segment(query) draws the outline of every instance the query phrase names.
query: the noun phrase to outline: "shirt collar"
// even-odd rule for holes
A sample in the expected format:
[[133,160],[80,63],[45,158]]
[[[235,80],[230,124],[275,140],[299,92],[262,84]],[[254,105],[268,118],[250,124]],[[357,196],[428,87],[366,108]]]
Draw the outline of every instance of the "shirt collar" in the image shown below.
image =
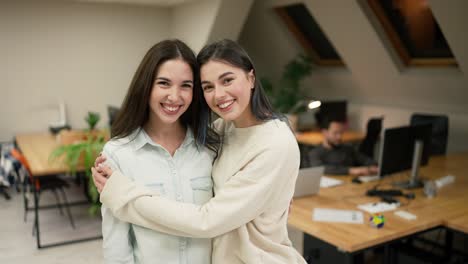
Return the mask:
[[[155,146],[162,147],[161,145],[154,142],[153,141],[141,126],[134,134],[134,146],[136,150],[138,150],[145,146],[147,144]],[[190,144],[194,141],[194,136],[192,130],[188,127],[185,138],[180,147],[184,147]]]

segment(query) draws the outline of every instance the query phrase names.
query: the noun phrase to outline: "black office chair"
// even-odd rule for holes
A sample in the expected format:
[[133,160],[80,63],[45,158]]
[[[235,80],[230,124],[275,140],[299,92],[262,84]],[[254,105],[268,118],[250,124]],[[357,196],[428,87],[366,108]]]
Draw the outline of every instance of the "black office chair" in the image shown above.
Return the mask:
[[[0,194],[2,194],[6,200],[10,200],[11,198],[7,190],[8,187],[4,185],[0,182]],[[0,168],[0,177],[4,177],[4,180],[7,180],[7,176],[5,171],[1,166]],[[3,147],[1,143],[0,144],[0,155],[3,155],[2,151],[2,147]],[[0,157],[0,161],[2,158],[4,157]]]
[[383,117],[373,118],[369,119],[368,123],[367,124],[366,135],[364,139],[359,146],[359,151],[365,155],[372,158],[374,157],[374,153],[375,145],[379,139],[382,128]]
[[[37,192],[38,198],[40,200],[40,194],[45,191],[51,191],[55,197],[57,202],[56,206],[59,210],[60,214],[63,215],[62,206],[63,205],[66,211],[69,218],[70,223],[73,229],[75,229],[74,219],[73,218],[70,209],[70,205],[68,202],[67,196],[64,190],[65,188],[69,188],[69,184],[65,180],[60,178],[59,175],[44,176],[33,178],[31,175],[29,164],[21,152],[17,149],[12,149],[11,154],[22,166],[25,172],[23,180],[23,192],[24,214],[24,220],[26,223],[27,217],[27,212],[33,208],[29,208],[29,193],[34,187]],[[64,202],[62,204],[59,198],[58,192],[62,193],[62,198]],[[33,225],[33,236],[37,230],[35,225]],[[19,174],[19,170],[17,173]]]
[[120,109],[120,108],[113,106],[109,105],[107,106],[109,121],[109,126],[112,127],[112,125],[114,122],[117,116]]
[[416,113],[411,116],[410,124],[413,125],[427,124],[428,123],[432,124],[432,133],[430,155],[446,155],[448,137],[449,125],[449,121],[447,115],[436,115]]

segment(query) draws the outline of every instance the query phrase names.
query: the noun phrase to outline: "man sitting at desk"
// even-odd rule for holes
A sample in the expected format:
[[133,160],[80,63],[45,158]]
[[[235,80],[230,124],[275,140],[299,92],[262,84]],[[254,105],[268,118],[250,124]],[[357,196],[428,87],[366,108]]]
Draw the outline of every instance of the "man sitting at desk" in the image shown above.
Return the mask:
[[311,166],[325,166],[325,170],[324,173],[330,175],[353,175],[357,176],[364,175],[377,175],[378,169],[374,160],[357,151],[353,146],[347,145],[342,143],[342,138],[346,128],[346,123],[336,118],[328,117],[324,117],[320,123],[322,133],[324,137],[323,143],[309,152],[309,159]]

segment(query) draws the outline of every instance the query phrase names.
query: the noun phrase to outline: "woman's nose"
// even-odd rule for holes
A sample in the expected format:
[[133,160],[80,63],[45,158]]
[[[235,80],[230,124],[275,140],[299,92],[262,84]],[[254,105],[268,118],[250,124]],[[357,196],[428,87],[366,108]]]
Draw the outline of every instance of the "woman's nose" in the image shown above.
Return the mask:
[[180,95],[180,89],[177,87],[175,86],[170,89],[170,91],[169,96],[168,96],[170,100],[174,100],[174,101],[178,99]]

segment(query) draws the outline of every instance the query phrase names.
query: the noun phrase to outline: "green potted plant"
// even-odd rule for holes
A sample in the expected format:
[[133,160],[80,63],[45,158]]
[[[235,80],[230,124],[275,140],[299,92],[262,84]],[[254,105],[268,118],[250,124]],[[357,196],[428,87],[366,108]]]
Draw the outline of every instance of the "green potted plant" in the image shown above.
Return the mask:
[[308,56],[302,55],[298,55],[289,62],[289,63],[285,65],[283,72],[277,86],[275,88],[269,79],[261,78],[262,85],[270,99],[276,111],[292,114],[299,110],[296,106],[298,102],[305,98],[300,86],[300,82],[312,72],[312,61]]
[[277,86],[274,86],[271,81],[265,78],[261,78],[262,85],[270,99],[276,111],[286,114],[290,122],[292,128],[295,129],[297,120],[297,112],[302,110],[304,106],[302,104],[305,96],[300,87],[300,82],[312,72],[313,63],[310,57],[303,55],[298,55],[286,64]]
[[62,144],[51,153],[50,160],[52,161],[56,161],[61,157],[61,161],[65,163],[72,175],[76,174],[78,169],[84,169],[87,180],[88,188],[87,188],[89,197],[91,200],[92,204],[89,210],[90,214],[95,215],[98,211],[100,207],[99,196],[98,192],[91,178],[91,169],[98,154],[102,149],[105,143],[107,137],[105,132],[99,131],[95,131],[94,129],[99,120],[99,114],[90,112],[85,118],[89,126],[89,130],[83,131],[68,131],[64,132],[67,136],[62,135]]
[[87,117],[86,115],[85,119],[88,124],[89,128],[89,130],[94,130],[95,126],[96,126],[100,119],[100,117],[99,113],[95,112],[88,112]]

